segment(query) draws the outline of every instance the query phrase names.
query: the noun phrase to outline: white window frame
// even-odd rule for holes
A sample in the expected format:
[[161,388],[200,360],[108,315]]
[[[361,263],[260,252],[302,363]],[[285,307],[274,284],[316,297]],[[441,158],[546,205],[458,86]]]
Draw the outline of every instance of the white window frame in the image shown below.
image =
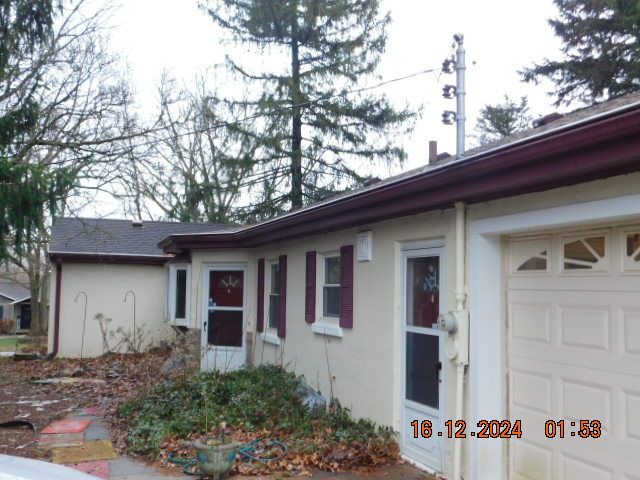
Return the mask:
[[[564,277],[579,276],[604,276],[609,275],[610,270],[611,244],[611,237],[609,229],[598,229],[596,230],[587,230],[575,232],[568,232],[560,235],[559,246],[558,253],[559,269],[560,275]],[[566,244],[586,239],[591,237],[604,237],[605,243],[605,254],[600,264],[600,268],[596,268],[596,264],[593,269],[566,269],[565,264],[564,253]]]
[[622,228],[620,234],[621,270],[621,275],[637,275],[640,270],[640,262],[636,262],[633,258],[628,256],[627,251],[627,236],[629,235],[640,234],[640,226],[629,226]]
[[270,301],[272,293],[272,270],[274,266],[280,266],[279,259],[266,260],[265,277],[265,304],[264,308],[266,315],[264,333],[261,335],[264,342],[279,346],[280,344],[280,340],[277,333],[277,325],[274,327],[270,326],[271,320],[271,316]]
[[339,311],[337,316],[326,316],[324,312],[324,290],[325,286],[335,286],[340,287],[340,284],[325,284],[326,272],[326,260],[330,258],[341,258],[339,250],[323,253],[317,255],[317,264],[316,285],[320,286],[316,290],[316,320],[311,327],[313,332],[318,334],[341,338],[343,335],[343,330],[340,326],[339,321]]
[[[191,327],[191,264],[171,264],[169,268],[168,303],[169,313],[169,319],[171,324],[176,326]],[[178,270],[186,270],[185,314],[185,318],[178,318],[175,316],[177,281],[177,274]]]

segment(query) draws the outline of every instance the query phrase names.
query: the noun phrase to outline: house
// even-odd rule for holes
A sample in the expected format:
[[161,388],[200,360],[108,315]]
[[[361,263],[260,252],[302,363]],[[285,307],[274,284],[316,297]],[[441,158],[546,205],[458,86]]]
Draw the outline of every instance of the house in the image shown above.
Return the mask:
[[172,326],[180,325],[179,321],[167,322],[166,264],[174,259],[174,255],[166,255],[157,244],[171,233],[186,233],[232,231],[237,227],[227,225],[166,222],[134,222],[126,220],[74,218],[59,218],[53,223],[49,253],[52,264],[49,332],[49,352],[65,357],[97,356],[110,351],[125,351],[132,348],[143,349],[173,336]]
[[[77,356],[83,309],[72,301],[79,290],[89,290],[89,317],[97,311],[129,321],[132,311],[121,302],[127,289],[135,289],[139,303],[139,319],[145,318],[150,327],[164,323],[201,332],[203,369],[230,369],[246,364],[278,363],[301,374],[327,397],[335,397],[358,417],[367,417],[397,430],[402,453],[409,461],[454,479],[633,479],[640,470],[640,265],[640,95],[631,95],[569,114],[502,141],[467,152],[463,159],[447,159],[254,225],[226,230],[214,226],[190,232],[179,224],[168,225],[157,249],[135,251],[113,231],[119,252],[93,246],[80,256],[59,244],[60,227],[54,228],[52,305],[50,350]],[[100,340],[85,340],[90,355],[100,354]],[[58,226],[72,221],[59,218]]]
[[30,302],[31,298],[30,290],[17,283],[3,280],[0,284],[0,319],[5,319],[14,320],[16,331],[29,331],[31,324],[31,306]]

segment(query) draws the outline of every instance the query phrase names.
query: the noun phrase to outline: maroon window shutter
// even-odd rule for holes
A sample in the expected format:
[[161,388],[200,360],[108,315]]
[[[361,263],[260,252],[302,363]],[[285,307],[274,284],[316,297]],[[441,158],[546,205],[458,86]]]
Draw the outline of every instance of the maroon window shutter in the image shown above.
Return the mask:
[[345,328],[353,328],[353,289],[354,267],[354,249],[353,245],[341,246],[340,253],[340,307],[339,326]]
[[283,255],[279,257],[279,319],[277,331],[278,338],[286,338],[286,307],[287,285],[287,255]]
[[258,274],[257,297],[257,332],[264,332],[264,307],[265,273],[265,258],[258,259]]
[[308,323],[315,323],[316,293],[316,251],[311,251],[306,253],[306,270],[305,293],[305,321]]

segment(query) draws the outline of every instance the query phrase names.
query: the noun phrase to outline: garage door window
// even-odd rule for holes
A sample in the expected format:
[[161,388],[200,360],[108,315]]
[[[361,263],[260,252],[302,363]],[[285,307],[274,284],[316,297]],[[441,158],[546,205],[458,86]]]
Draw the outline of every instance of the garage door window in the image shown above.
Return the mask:
[[572,239],[568,239],[564,241],[563,255],[564,267],[564,271],[587,270],[595,270],[600,271],[605,270],[606,236],[589,236],[584,238]]
[[551,246],[549,237],[538,237],[534,238],[512,239],[510,248],[511,252],[511,272],[521,274],[545,274],[548,269],[548,253]]
[[626,254],[624,261],[625,265],[625,270],[640,270],[640,231],[636,231],[632,232],[625,232]]

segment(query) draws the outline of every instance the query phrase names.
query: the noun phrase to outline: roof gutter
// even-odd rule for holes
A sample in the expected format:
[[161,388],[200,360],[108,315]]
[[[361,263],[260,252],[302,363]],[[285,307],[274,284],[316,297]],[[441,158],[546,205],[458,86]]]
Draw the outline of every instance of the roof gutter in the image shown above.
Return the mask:
[[234,233],[216,234],[172,235],[158,244],[167,252],[176,252],[185,249],[250,247],[348,228],[390,218],[452,207],[457,202],[463,201],[469,204],[570,185],[640,170],[640,103],[634,103],[532,136],[411,176],[347,195],[313,207],[289,213]]
[[174,257],[171,255],[147,255],[125,254],[99,253],[71,252],[50,252],[49,257],[52,261],[63,260],[67,263],[92,263],[115,264],[156,265],[163,265]]

